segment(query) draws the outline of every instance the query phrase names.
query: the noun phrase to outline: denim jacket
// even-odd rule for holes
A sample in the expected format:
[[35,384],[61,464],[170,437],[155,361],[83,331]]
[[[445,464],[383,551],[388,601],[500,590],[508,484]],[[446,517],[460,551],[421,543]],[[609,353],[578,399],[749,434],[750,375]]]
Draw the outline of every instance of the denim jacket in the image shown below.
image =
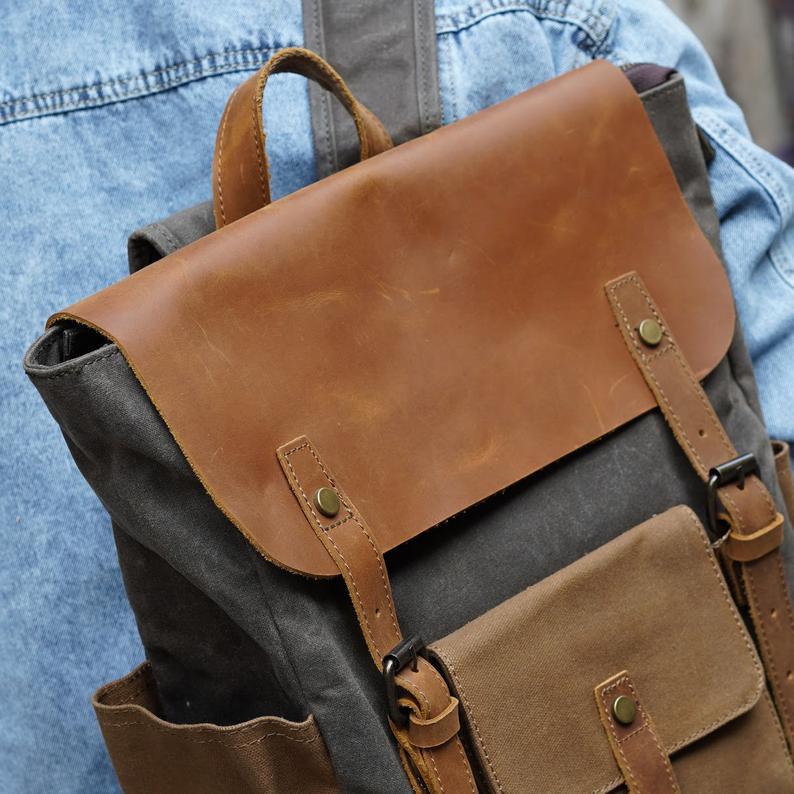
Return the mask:
[[[55,427],[19,367],[25,349],[50,313],[126,275],[126,236],[137,227],[208,198],[214,132],[226,98],[236,84],[281,47],[302,44],[301,0],[160,2],[105,0],[93,3],[51,1],[5,8],[0,34],[0,210],[2,220],[2,357],[3,431],[0,580],[0,791],[113,791],[115,784],[90,707],[89,694],[101,682],[121,675],[137,662],[142,653],[116,565],[108,518],[77,472]],[[702,46],[659,0],[436,0],[438,64],[444,121],[448,123],[598,57],[620,64],[649,60],[683,72],[695,118],[717,151],[708,171],[722,227],[726,263],[758,379],[770,434],[794,441],[794,209],[794,171],[753,144],[738,106],[728,99]],[[267,90],[266,111],[275,196],[291,191],[315,178],[306,84],[298,77],[282,76]]]

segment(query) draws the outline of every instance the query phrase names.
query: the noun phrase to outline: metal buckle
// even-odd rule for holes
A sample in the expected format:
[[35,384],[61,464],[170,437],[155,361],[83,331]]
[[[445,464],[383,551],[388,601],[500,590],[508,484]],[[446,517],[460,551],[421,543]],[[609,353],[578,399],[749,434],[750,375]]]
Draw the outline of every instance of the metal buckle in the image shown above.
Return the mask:
[[410,662],[414,671],[418,671],[418,656],[424,653],[425,644],[419,636],[415,635],[403,640],[383,657],[383,675],[386,691],[388,714],[393,723],[400,727],[404,727],[408,721],[408,714],[400,708],[397,699],[397,688],[395,678]]
[[707,485],[707,502],[708,520],[712,538],[720,540],[720,531],[718,525],[717,507],[718,503],[718,488],[737,482],[739,489],[744,489],[746,478],[750,475],[759,473],[759,467],[754,454],[746,453],[724,463],[717,465],[710,470]]

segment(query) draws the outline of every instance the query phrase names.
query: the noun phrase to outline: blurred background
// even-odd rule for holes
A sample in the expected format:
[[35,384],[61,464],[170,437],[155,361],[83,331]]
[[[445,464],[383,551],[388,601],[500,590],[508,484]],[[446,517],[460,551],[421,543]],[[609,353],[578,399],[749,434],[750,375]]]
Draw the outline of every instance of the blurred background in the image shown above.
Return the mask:
[[704,43],[716,65],[728,93],[742,108],[756,142],[794,165],[794,0],[667,0],[672,9],[687,22]]

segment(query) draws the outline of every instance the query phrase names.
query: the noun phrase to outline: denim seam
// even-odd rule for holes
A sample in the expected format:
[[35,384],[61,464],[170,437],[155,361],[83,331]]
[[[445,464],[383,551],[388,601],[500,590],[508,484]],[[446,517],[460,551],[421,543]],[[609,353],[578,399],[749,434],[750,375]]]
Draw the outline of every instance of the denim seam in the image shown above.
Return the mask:
[[794,288],[794,257],[784,238],[780,238],[771,248],[769,254],[770,258],[775,269],[788,286]]
[[[735,130],[706,110],[695,113],[699,124],[709,135],[717,147],[727,153],[769,196],[778,214],[781,230],[786,219],[791,217],[793,206],[786,190],[777,177],[769,168],[750,148]],[[794,288],[794,260],[784,238],[780,237],[770,248],[769,257],[774,269],[787,286]]]
[[574,25],[583,30],[592,41],[592,46],[587,49],[598,50],[606,39],[614,21],[616,11],[614,0],[564,0],[487,0],[476,4],[461,12],[437,16],[437,35],[454,34],[477,24],[486,18],[498,14],[516,12],[529,12],[536,16]]
[[723,149],[756,182],[760,184],[773,201],[781,222],[792,214],[792,205],[785,188],[771,170],[751,149],[736,131],[709,111],[695,109],[695,114],[698,118],[698,123],[708,132],[719,148]]
[[152,70],[112,78],[98,82],[19,97],[0,102],[0,125],[45,116],[93,107],[99,107],[131,99],[142,98],[212,76],[259,68],[281,45],[256,48],[245,47],[217,52],[210,52],[201,57],[179,62]]

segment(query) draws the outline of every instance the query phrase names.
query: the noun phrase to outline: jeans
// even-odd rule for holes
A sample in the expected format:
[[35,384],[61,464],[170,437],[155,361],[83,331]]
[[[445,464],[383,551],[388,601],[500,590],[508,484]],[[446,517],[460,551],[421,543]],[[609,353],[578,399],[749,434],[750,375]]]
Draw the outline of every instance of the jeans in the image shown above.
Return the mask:
[[[20,369],[22,356],[50,313],[126,275],[126,236],[137,227],[210,197],[210,166],[216,126],[232,88],[279,48],[303,43],[300,0],[158,3],[106,0],[96,3],[51,1],[6,9],[0,33],[0,208],[4,261],[2,280],[2,388],[4,412],[2,469],[0,592],[0,792],[112,792],[116,785],[90,708],[90,693],[102,682],[126,673],[142,656],[135,625],[125,599],[107,516],[79,475],[50,417]],[[756,372],[771,434],[794,440],[794,409],[787,398],[794,386],[794,172],[752,143],[739,110],[726,96],[700,44],[659,0],[436,0],[439,80],[446,124],[599,56],[620,64],[647,60],[676,67],[685,75],[695,118],[717,150],[709,172],[722,227],[726,262]],[[300,78],[284,75],[269,83],[265,111],[275,197],[311,181],[315,174],[306,84]]]

